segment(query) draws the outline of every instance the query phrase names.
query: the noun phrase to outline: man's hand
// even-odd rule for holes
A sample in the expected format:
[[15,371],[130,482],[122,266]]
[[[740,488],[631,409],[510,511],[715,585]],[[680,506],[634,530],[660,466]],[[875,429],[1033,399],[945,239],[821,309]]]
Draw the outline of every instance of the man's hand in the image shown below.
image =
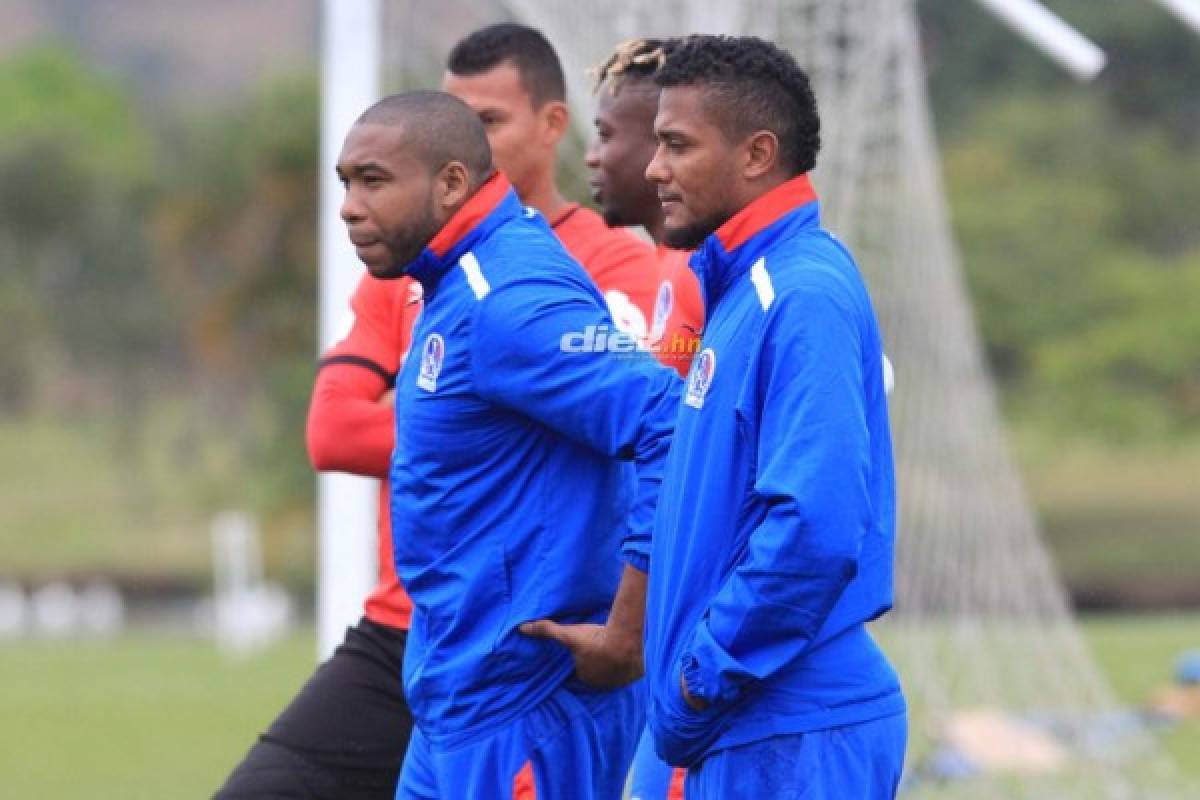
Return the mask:
[[583,682],[600,689],[615,689],[633,682],[643,675],[642,641],[612,629],[608,626],[588,623],[564,625],[544,619],[522,624],[519,629],[523,634],[557,641],[566,647],[574,657],[576,674]]
[[626,564],[605,626],[586,623],[565,625],[546,619],[524,623],[519,627],[522,634],[555,640],[568,648],[574,658],[577,676],[585,683],[601,689],[615,689],[633,682],[643,676],[643,628],[647,574]]
[[680,676],[680,688],[683,698],[689,707],[697,711],[702,711],[707,707],[707,703],[703,699],[695,697],[689,692],[686,682],[681,671]]

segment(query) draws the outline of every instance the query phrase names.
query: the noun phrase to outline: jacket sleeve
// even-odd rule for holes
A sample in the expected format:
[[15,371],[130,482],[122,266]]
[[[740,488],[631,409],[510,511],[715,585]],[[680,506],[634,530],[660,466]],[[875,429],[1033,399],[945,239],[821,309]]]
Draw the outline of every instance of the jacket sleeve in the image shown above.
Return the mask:
[[870,447],[866,422],[861,338],[852,301],[816,290],[780,296],[770,309],[752,381],[757,381],[741,411],[757,439],[754,493],[766,508],[765,516],[749,536],[745,551],[699,621],[683,653],[682,670],[689,692],[714,704],[732,700],[749,684],[763,680],[799,657],[814,639],[856,572],[861,546],[872,517],[868,481]]
[[[386,479],[394,442],[394,412],[391,405],[379,403],[380,398],[392,385],[403,353],[407,347],[413,315],[396,306],[407,297],[407,282],[385,282],[364,275],[351,301],[353,323],[347,336],[331,348],[321,359],[310,403],[306,432],[306,441],[310,459],[315,469],[322,471],[339,471]],[[403,314],[399,331],[393,319],[397,313]]]
[[338,471],[379,478],[387,477],[394,437],[393,408],[378,401],[388,386],[388,380],[366,363],[323,359],[314,385],[307,422],[306,441],[311,464],[319,471]]
[[547,276],[544,280],[523,282],[493,291],[481,302],[473,329],[472,370],[477,392],[493,402],[512,409],[601,454],[636,463],[637,491],[622,549],[624,560],[644,572],[648,569],[650,533],[665,460],[678,407],[681,382],[675,374],[659,365],[623,333],[615,348],[596,347],[597,335],[617,335],[611,317],[581,273],[578,278]]

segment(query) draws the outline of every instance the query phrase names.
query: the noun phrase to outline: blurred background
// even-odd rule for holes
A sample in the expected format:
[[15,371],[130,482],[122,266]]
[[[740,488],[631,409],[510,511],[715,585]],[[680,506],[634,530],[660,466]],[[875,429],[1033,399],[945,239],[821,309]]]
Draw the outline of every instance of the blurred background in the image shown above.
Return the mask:
[[[320,7],[315,0],[210,0],[204,4],[123,0],[5,0],[0,12],[0,501],[0,796],[198,797],[207,795],[314,666],[315,480],[303,448],[304,416],[315,371]],[[1156,3],[1130,0],[1049,0],[1045,3],[1104,49],[1110,62],[1093,82],[1080,85],[975,3],[918,0],[920,38],[953,233],[1011,447],[1045,539],[1100,669],[1128,709],[1153,707],[1200,634],[1200,38]],[[213,643],[214,520],[234,508],[259,532],[262,577],[273,587],[274,644],[238,659],[223,655]],[[412,35],[390,54],[384,89],[437,84],[437,60],[412,56]],[[1182,769],[1200,777],[1200,723],[1182,713],[1160,735]],[[580,138],[563,152],[564,183],[577,200],[585,200]],[[500,16],[466,11],[438,24],[453,38]],[[388,31],[403,36],[416,6],[396,3]]]

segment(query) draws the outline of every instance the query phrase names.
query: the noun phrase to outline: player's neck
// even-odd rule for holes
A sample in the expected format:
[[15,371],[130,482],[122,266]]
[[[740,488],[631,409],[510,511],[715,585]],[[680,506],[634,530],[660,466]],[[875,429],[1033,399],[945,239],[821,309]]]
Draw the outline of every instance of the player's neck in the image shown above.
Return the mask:
[[521,197],[523,203],[536,209],[548,220],[555,220],[570,204],[561,194],[556,186],[553,173],[551,172],[545,175],[541,176],[528,187]]

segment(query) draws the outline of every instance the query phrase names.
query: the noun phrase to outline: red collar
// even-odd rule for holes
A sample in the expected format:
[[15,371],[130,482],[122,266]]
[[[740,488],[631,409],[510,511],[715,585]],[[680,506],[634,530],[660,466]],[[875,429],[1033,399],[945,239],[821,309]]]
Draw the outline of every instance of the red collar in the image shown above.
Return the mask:
[[758,197],[725,222],[715,233],[727,253],[731,252],[790,211],[816,200],[817,196],[807,174],[801,174]]
[[564,223],[576,213],[582,206],[578,203],[571,203],[566,206],[557,216],[554,220],[549,222],[550,227],[556,230],[560,225]]
[[428,244],[428,248],[439,258],[443,258],[460,241],[496,208],[510,189],[510,183],[502,173],[496,171],[467,201],[447,222]]

